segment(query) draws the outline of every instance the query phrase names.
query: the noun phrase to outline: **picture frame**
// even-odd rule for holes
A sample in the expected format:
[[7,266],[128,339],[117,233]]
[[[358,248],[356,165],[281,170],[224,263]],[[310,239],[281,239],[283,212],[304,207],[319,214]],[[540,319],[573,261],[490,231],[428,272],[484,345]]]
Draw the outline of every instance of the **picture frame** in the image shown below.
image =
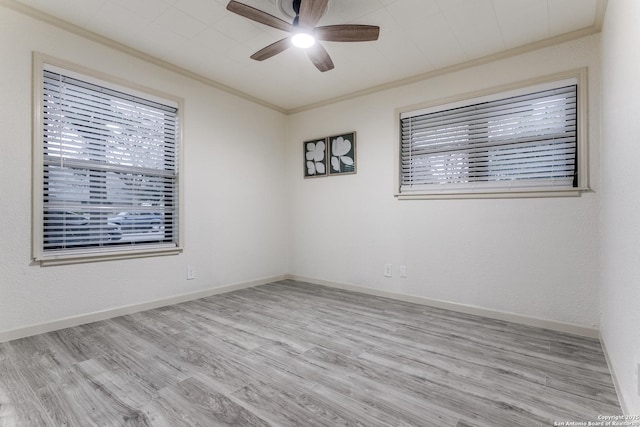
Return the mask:
[[356,144],[356,131],[332,136],[327,138],[327,149],[328,147],[327,164],[329,175],[336,175],[353,174],[357,173]]
[[304,178],[311,178],[324,177],[328,175],[327,167],[328,165],[328,150],[327,137],[304,141],[303,144],[303,158]]

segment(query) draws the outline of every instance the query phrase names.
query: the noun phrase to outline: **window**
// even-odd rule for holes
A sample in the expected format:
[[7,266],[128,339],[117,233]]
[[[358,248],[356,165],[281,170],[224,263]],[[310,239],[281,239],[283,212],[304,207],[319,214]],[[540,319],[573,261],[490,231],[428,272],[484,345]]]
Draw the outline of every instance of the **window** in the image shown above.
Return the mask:
[[35,155],[34,180],[34,258],[40,261],[87,260],[179,252],[179,111],[179,101],[161,98],[37,59]]
[[400,113],[399,197],[448,197],[511,195],[562,195],[575,194],[586,186],[586,169],[580,164],[586,161],[585,146],[579,99],[581,86],[577,77],[542,83],[466,100]]

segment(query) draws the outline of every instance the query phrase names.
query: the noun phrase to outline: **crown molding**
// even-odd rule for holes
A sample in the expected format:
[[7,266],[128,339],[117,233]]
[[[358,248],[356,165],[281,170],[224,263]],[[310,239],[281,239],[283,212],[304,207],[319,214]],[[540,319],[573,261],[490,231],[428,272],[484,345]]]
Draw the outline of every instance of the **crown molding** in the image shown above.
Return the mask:
[[596,16],[594,26],[597,30],[597,31],[601,31],[603,27],[606,11],[608,3],[608,0],[597,0],[596,11]]
[[400,87],[450,73],[455,72],[560,44],[599,33],[603,26],[608,0],[597,0],[596,15],[592,26],[539,41],[492,54],[468,61],[434,70],[375,86],[336,97],[330,98],[298,107],[287,109],[233,88],[169,62],[143,52],[43,12],[14,0],[0,0],[0,5],[75,34],[181,75],[249,101],[287,115],[295,114],[382,91]]
[[371,94],[382,91],[407,85],[439,76],[515,56],[564,43],[581,38],[590,36],[601,32],[603,26],[608,0],[597,0],[596,10],[596,14],[593,25],[585,28],[528,44],[468,61],[423,73],[372,87],[340,96],[331,98],[307,105],[286,110],[286,114],[293,114],[318,108],[324,106]]
[[14,0],[0,0],[0,5],[30,17],[54,26],[105,46],[132,56],[160,67],[184,76],[219,90],[232,94],[246,100],[274,110],[286,114],[287,110],[276,105],[233,88],[174,64],[143,52],[124,44],[98,34],[56,17]]
[[293,114],[306,111],[371,94],[408,85],[436,77],[504,59],[541,49],[554,46],[574,40],[590,36],[599,33],[600,28],[594,26],[550,38],[489,55],[461,63],[430,71],[402,79],[325,100],[292,109],[286,110],[286,114]]

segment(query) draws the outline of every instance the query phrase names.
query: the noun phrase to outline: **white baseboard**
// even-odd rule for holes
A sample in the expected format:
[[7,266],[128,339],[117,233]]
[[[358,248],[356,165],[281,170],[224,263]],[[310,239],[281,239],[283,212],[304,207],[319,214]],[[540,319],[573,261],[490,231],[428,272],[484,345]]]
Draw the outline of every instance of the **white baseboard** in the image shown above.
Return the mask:
[[469,314],[531,326],[592,338],[599,338],[599,331],[596,329],[574,324],[555,321],[484,308],[476,306],[462,304],[412,295],[396,293],[374,289],[356,285],[338,283],[312,278],[294,275],[287,275],[288,279],[311,283],[335,288],[404,301]]
[[614,386],[620,405],[624,415],[638,415],[631,413],[630,405],[628,405],[617,375],[613,365],[611,361],[604,337],[600,334],[600,340],[605,358],[609,371],[611,375]]
[[286,279],[301,281],[346,290],[440,308],[470,314],[568,333],[593,338],[599,338],[599,330],[582,326],[543,319],[467,305],[423,297],[378,290],[361,286],[337,283],[318,279],[294,275],[283,275],[246,282],[239,283],[183,294],[142,303],[129,305],[52,321],[0,332],[0,342],[4,342],[53,331],[161,307],[203,298],[214,295],[265,284]]
[[163,298],[142,303],[134,304],[65,318],[39,324],[32,325],[11,330],[0,332],[0,343],[26,337],[49,332],[98,321],[152,309],[169,305],[181,303],[199,299],[214,295],[261,285],[285,279],[287,276],[282,275],[268,278],[254,280],[252,281],[227,285],[219,287]]

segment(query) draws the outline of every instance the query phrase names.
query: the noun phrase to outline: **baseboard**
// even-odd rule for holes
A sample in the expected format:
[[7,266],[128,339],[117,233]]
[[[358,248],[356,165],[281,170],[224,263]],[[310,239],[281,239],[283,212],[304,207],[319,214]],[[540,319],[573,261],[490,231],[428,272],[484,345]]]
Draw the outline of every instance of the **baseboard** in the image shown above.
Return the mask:
[[231,284],[223,286],[154,300],[142,303],[134,304],[96,312],[69,317],[39,324],[32,325],[11,330],[0,332],[0,343],[26,337],[58,330],[89,323],[170,305],[186,302],[203,298],[210,296],[265,284],[285,279],[287,276],[278,276],[239,283]]
[[337,283],[319,279],[293,275],[282,275],[273,277],[222,286],[131,305],[75,316],[0,332],[0,342],[4,342],[107,319],[198,299],[214,295],[265,284],[286,279],[301,281],[341,289],[440,308],[475,315],[568,333],[593,338],[600,338],[598,330],[582,326],[515,314],[474,306],[410,295],[378,290],[356,285]]
[[614,366],[611,361],[604,337],[600,334],[600,340],[605,358],[609,371],[611,375],[615,390],[622,410],[624,415],[638,415],[636,414],[632,414],[630,407],[626,402],[624,393],[619,381]]
[[337,283],[319,279],[293,275],[287,275],[288,279],[306,282],[351,291],[398,300],[469,314],[531,326],[592,338],[599,338],[599,330],[578,325],[527,316],[469,305],[462,304],[412,295],[391,292],[374,289],[356,285]]

